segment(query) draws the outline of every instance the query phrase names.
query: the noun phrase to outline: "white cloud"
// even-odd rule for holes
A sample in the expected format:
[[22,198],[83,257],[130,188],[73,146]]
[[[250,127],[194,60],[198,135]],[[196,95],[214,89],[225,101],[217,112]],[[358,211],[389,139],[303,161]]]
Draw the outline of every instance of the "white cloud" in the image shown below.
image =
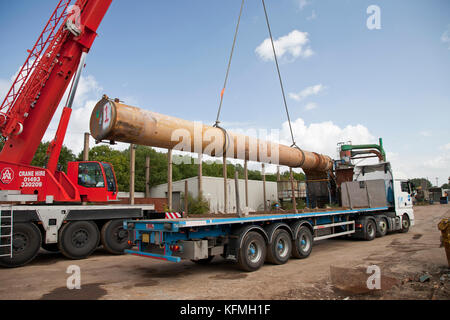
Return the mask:
[[[77,91],[72,108],[72,113],[67,132],[64,143],[64,145],[71,149],[76,154],[82,151],[85,132],[89,132],[89,124],[91,113],[96,103],[100,100],[103,89],[92,74],[85,76],[81,76]],[[62,110],[67,100],[69,92],[70,86],[69,86],[43,138],[43,141],[51,141],[54,137],[61,116]],[[95,140],[91,139],[91,147],[93,144]]]
[[3,101],[9,89],[10,89],[11,83],[10,81],[4,79],[0,79],[0,104],[4,102]]
[[317,15],[314,9],[311,14],[311,15],[306,18],[308,21],[315,20],[317,17]]
[[424,130],[418,133],[420,134],[420,135],[424,137],[431,137],[432,135],[432,133],[430,131]]
[[440,150],[449,151],[450,151],[450,143],[447,144],[440,147]]
[[292,99],[297,101],[301,101],[311,96],[314,96],[325,90],[326,88],[324,85],[320,84],[317,85],[308,87],[298,93],[290,93],[289,96]]
[[433,169],[446,169],[450,168],[450,154],[446,154],[444,155],[438,156],[434,158],[427,161],[425,161],[424,165]]
[[300,10],[302,10],[307,6],[311,4],[311,2],[307,0],[297,0],[297,4]]
[[317,108],[319,106],[316,103],[312,102],[308,103],[305,107],[305,110],[308,111],[312,110]]
[[448,49],[450,50],[450,25],[448,25],[447,30],[442,34],[441,38],[441,42],[447,45],[448,45]]
[[[278,59],[279,58],[287,57],[286,58],[292,61],[300,57],[303,58],[307,58],[313,55],[314,53],[311,48],[306,45],[310,42],[308,33],[297,30],[294,30],[287,35],[281,37],[276,40],[274,40],[274,44]],[[258,56],[264,61],[274,60],[273,51],[270,39],[268,38],[263,41],[255,50]]]
[[[303,119],[300,118],[295,121],[292,124],[294,135],[296,142],[299,147],[308,151],[316,152],[328,155],[335,159],[337,155],[337,145],[339,142],[350,141],[354,144],[361,144],[372,143],[376,141],[375,137],[373,136],[365,126],[359,125],[349,125],[343,128],[339,127],[330,121],[318,123],[314,123],[307,125]],[[292,144],[288,122],[284,122],[280,134],[281,143],[288,145]]]

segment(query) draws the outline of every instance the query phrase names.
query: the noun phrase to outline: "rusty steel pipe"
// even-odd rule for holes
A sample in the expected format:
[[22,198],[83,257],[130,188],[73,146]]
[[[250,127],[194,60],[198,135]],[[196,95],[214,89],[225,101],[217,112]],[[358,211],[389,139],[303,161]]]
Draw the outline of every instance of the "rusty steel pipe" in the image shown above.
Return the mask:
[[[90,121],[90,130],[93,137],[98,141],[109,141],[122,142],[155,147],[200,153],[212,156],[223,156],[224,145],[226,145],[226,154],[228,158],[263,162],[282,165],[294,168],[300,168],[317,171],[327,171],[332,169],[333,162],[330,157],[312,152],[305,151],[295,148],[226,131],[222,129],[172,117],[126,105],[117,100],[112,100],[105,96],[98,102],[93,111]],[[182,141],[183,148],[179,148]]]

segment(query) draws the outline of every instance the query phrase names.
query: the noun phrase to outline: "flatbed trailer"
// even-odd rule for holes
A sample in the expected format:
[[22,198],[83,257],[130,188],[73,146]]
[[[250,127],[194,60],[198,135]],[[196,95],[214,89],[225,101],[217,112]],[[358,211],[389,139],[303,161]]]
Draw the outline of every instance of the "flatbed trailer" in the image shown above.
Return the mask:
[[393,231],[407,232],[410,226],[414,225],[414,215],[411,211],[399,216],[393,208],[385,207],[372,208],[350,209],[335,211],[257,215],[229,218],[192,218],[173,220],[130,220],[124,222],[124,229],[129,230],[130,244],[136,244],[136,250],[125,250],[127,254],[174,262],[179,262],[185,258],[201,264],[210,262],[215,256],[220,255],[226,259],[237,262],[240,268],[245,271],[256,271],[267,261],[273,264],[284,264],[292,257],[299,259],[307,258],[311,253],[314,241],[322,240],[336,237],[348,237],[361,238],[369,241]]

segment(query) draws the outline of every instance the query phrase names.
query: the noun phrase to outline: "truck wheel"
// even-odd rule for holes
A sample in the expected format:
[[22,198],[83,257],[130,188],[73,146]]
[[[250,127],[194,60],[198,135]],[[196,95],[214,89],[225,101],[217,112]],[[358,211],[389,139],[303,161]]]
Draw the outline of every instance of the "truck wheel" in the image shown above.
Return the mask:
[[123,228],[123,220],[110,220],[102,226],[101,235],[101,242],[105,249],[111,254],[116,255],[124,254],[124,250],[132,248],[128,243],[128,231]]
[[90,256],[94,252],[98,245],[100,238],[99,231],[96,224],[90,221],[77,221],[75,222],[70,222],[62,227],[60,231],[60,239],[58,246],[62,254],[68,258],[75,260],[84,259]]
[[292,253],[293,257],[297,258],[298,259],[304,259],[308,257],[311,253],[313,245],[313,236],[310,229],[306,226],[302,226],[299,230],[297,237],[293,242],[293,246]]
[[367,241],[371,241],[375,239],[376,235],[376,224],[372,219],[368,219],[365,224],[364,235],[364,239]]
[[376,234],[376,237],[382,237],[386,235],[388,230],[388,224],[385,218],[382,218],[378,223]]
[[262,267],[264,263],[266,255],[266,244],[264,239],[259,233],[255,232],[249,232],[243,240],[238,252],[238,264],[241,269],[248,272],[252,272],[257,270]]
[[285,264],[289,259],[291,255],[292,247],[292,240],[290,234],[286,230],[282,229],[278,229],[273,236],[273,240],[268,246],[267,251],[267,255],[266,260],[271,263],[278,265]]
[[[0,266],[11,268],[18,267],[25,265],[34,259],[40,250],[42,238],[41,233],[38,227],[32,223],[16,223],[13,228],[13,239],[12,246],[13,258],[5,257],[0,258]],[[7,241],[1,241],[2,245],[10,245],[10,239],[7,238]],[[4,251],[0,251],[0,254],[4,254]]]
[[402,233],[407,233],[409,230],[410,226],[410,222],[409,218],[407,214],[404,214],[402,217],[402,229],[399,231]]

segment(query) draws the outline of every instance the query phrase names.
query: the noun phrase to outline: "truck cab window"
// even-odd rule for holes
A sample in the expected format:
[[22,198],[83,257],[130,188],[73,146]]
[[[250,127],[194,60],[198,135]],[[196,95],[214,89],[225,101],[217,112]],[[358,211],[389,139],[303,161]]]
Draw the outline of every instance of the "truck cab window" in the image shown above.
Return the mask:
[[79,163],[78,185],[89,188],[104,188],[105,184],[103,174],[100,165],[97,163]]
[[409,183],[407,182],[401,182],[401,191],[410,194],[410,192]]

